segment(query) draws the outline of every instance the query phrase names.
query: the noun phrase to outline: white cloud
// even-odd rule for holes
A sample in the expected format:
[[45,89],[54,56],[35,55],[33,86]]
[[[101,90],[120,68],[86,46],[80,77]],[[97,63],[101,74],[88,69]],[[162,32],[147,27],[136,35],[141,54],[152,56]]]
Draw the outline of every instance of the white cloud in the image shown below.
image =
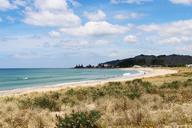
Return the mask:
[[111,52],[108,56],[112,58],[114,57],[118,57],[120,53],[118,52],[120,51],[111,51]]
[[136,43],[138,40],[136,36],[132,35],[128,35],[124,38],[124,42],[129,43]]
[[157,41],[161,44],[175,44],[182,43],[188,41],[190,41],[190,38],[182,36],[183,37],[168,37],[170,38],[163,39],[159,41]]
[[24,20],[25,23],[38,26],[63,26],[63,27],[78,26],[80,23],[80,18],[72,13],[70,12],[57,12],[45,11],[37,12],[31,11],[27,11],[26,14],[26,18]]
[[111,3],[116,4],[122,3],[131,4],[141,4],[147,2],[151,2],[153,0],[111,0]]
[[166,36],[181,35],[179,36],[184,35],[191,35],[192,31],[192,21],[191,19],[189,20],[182,20],[169,23],[161,24],[153,24],[145,25],[141,25],[137,27],[140,30],[142,30],[146,32],[157,32],[157,34],[158,34]]
[[133,19],[138,19],[143,17],[145,15],[141,13],[132,12],[128,12],[130,13],[120,13],[115,15],[114,18],[120,20]]
[[[46,56],[41,54],[43,53],[40,54],[36,52],[26,51],[24,52],[16,53],[12,55],[14,58],[21,59],[27,59],[38,58],[42,58],[42,56]],[[46,54],[46,53],[45,52],[45,54]]]
[[89,47],[89,49],[92,45],[94,47],[97,46],[99,47],[100,46],[110,45],[108,44],[112,43],[107,40],[97,39],[99,40],[95,39],[97,40],[81,39],[70,39],[68,40],[62,40],[57,44],[51,46],[53,46],[61,48],[75,48],[73,47],[78,48],[82,48]]
[[0,0],[0,10],[7,10],[12,8],[12,6],[10,2],[8,1],[10,0]]
[[107,45],[111,43],[110,41],[106,40],[98,40],[94,41],[91,42],[94,42],[95,45]]
[[170,2],[172,2],[174,4],[181,4],[188,5],[192,5],[192,0],[170,0]]
[[86,16],[88,20],[89,19],[91,21],[97,21],[104,20],[106,18],[106,14],[101,10],[97,10],[96,12],[85,12],[84,14],[85,18]]
[[61,47],[65,48],[68,47],[66,48],[76,47],[80,47],[84,46],[82,47],[87,46],[89,45],[89,41],[85,40],[74,40],[70,39],[72,40],[64,40],[60,41],[60,43],[55,47]]
[[142,30],[146,32],[150,32],[157,31],[160,29],[160,26],[156,24],[151,24],[149,25],[142,25],[138,26],[138,29]]
[[124,33],[129,30],[129,27],[125,26],[115,25],[109,23],[105,21],[95,22],[91,21],[89,22],[88,22],[83,26],[78,27],[74,28],[64,28],[60,30],[62,32],[70,35],[79,36],[99,36],[115,34],[120,34]]
[[18,9],[18,7],[24,7],[28,4],[26,3],[30,1],[24,0],[0,0],[0,10],[6,11],[7,10],[14,9]]
[[182,20],[168,23],[162,24],[157,24],[141,25],[136,27],[139,31],[140,32],[147,37],[148,42],[149,40],[155,42],[162,44],[173,44],[184,43],[182,44],[191,43],[192,41],[192,36],[191,38],[192,28],[192,20],[190,19],[188,20]]
[[28,8],[25,12],[25,17],[24,22],[28,24],[40,26],[61,26],[66,27],[79,26],[81,21],[80,22],[80,18],[71,11],[73,10],[68,9],[67,3],[66,0],[35,0],[34,4],[35,8]]
[[61,36],[61,33],[56,31],[53,31],[49,32],[49,35],[54,38],[57,38]]
[[61,11],[63,10],[66,11],[68,9],[67,5],[68,7],[66,0],[53,0],[55,1],[51,0],[35,0],[35,2],[34,3],[36,8],[40,10],[43,10],[48,11],[46,10],[54,11],[58,11],[56,10]]

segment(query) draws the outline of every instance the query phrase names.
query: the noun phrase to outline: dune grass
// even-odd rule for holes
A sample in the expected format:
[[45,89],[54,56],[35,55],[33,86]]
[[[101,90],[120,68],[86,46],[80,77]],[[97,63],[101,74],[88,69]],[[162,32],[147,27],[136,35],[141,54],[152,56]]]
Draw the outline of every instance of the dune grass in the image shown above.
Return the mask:
[[192,127],[192,69],[188,68],[176,68],[180,71],[176,74],[159,77],[140,79],[123,82],[110,82],[104,85],[99,85],[95,87],[87,87],[71,88],[43,93],[32,93],[18,96],[0,97],[0,127],[5,128],[71,128],[72,126],[75,128],[105,128],[109,127],[113,128],[146,127],[186,127]]

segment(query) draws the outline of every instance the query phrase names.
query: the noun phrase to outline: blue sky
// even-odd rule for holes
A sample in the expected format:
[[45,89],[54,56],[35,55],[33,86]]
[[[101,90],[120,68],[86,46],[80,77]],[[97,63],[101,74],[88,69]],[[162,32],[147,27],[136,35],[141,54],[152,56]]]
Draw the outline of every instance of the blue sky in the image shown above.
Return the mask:
[[156,55],[165,54],[183,54],[192,55],[192,0],[0,0],[0,68],[37,67],[70,67],[76,64],[95,64],[110,60],[132,57],[139,54],[152,54]]

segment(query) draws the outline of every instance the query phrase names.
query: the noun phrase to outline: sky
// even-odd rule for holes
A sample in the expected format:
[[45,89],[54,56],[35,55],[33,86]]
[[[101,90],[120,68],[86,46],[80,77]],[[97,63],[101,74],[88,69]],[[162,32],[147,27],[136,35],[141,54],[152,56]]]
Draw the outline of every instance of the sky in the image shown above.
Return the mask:
[[77,64],[95,64],[111,60],[127,58],[142,54],[152,55],[173,54],[192,55],[192,0],[0,0],[0,68],[51,68],[72,67]]

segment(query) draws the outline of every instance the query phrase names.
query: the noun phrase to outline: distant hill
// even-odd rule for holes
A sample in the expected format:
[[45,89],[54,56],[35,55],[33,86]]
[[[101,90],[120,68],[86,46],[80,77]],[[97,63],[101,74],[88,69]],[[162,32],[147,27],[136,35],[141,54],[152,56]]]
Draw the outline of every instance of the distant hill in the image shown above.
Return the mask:
[[97,67],[115,67],[113,68],[120,67],[131,67],[135,65],[144,66],[166,66],[170,67],[177,66],[183,66],[187,64],[192,64],[192,56],[184,55],[178,55],[172,54],[174,55],[162,55],[158,56],[150,55],[140,55],[133,58],[129,58],[120,60],[115,60],[99,64]]

